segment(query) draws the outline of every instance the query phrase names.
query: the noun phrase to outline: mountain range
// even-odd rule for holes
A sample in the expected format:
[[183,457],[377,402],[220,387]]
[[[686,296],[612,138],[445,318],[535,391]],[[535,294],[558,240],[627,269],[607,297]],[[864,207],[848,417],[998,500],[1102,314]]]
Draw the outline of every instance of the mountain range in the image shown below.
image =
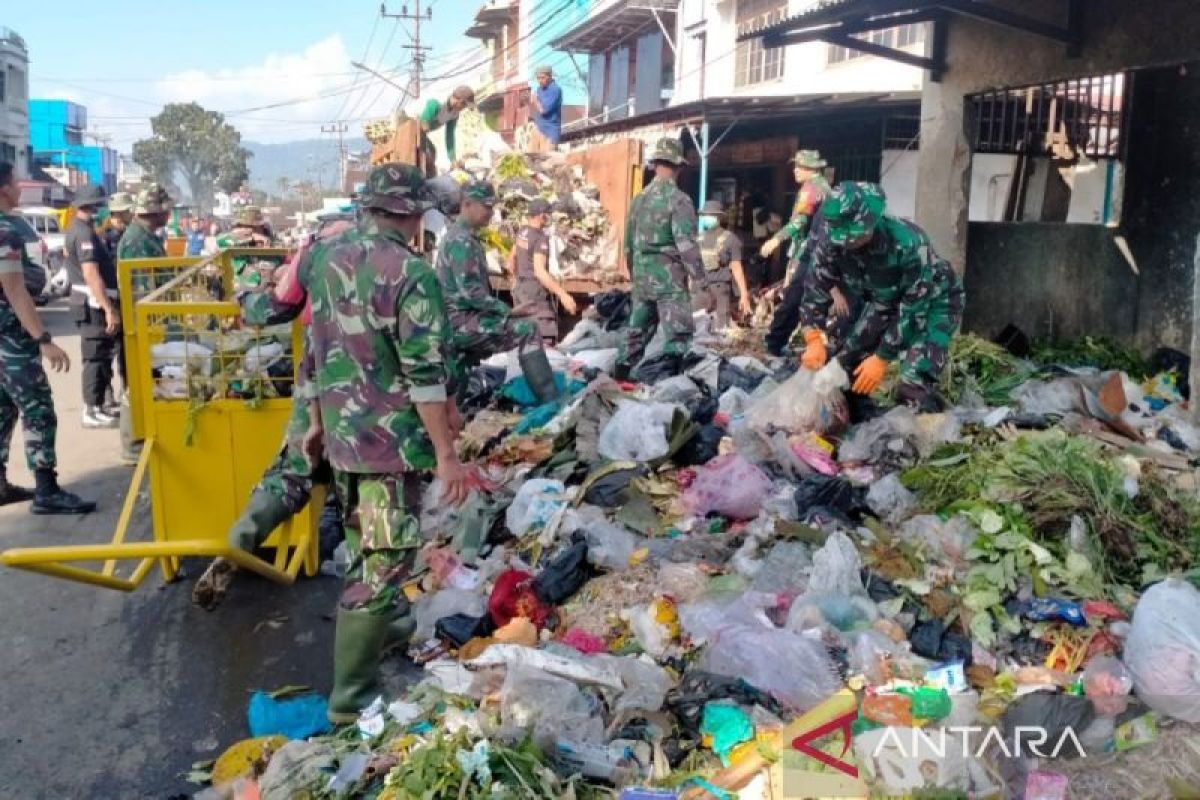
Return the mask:
[[[279,180],[286,177],[292,184],[307,180],[328,187],[336,185],[338,177],[338,145],[335,137],[326,137],[279,143],[242,142],[252,155],[249,164],[251,187],[276,196],[280,191]],[[345,145],[349,153],[367,151],[370,146],[366,139],[361,137],[345,138]]]

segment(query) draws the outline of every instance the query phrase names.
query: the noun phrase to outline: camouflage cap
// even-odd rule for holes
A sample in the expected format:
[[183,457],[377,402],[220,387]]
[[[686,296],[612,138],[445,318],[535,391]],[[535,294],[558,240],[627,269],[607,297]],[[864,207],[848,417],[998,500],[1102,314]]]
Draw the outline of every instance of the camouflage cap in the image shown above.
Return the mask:
[[822,169],[827,166],[826,160],[822,158],[820,152],[816,150],[799,150],[790,161],[796,166],[816,170]]
[[375,167],[368,176],[362,196],[362,204],[364,208],[381,210],[398,215],[419,215],[433,206],[432,198],[426,189],[424,175],[415,165],[393,162]]
[[679,166],[686,163],[681,142],[675,138],[666,137],[658,140],[649,157],[651,163],[660,161]]
[[874,183],[846,181],[838,185],[822,205],[821,210],[826,221],[830,243],[839,246],[850,246],[863,243],[873,234],[884,212],[886,201],[882,188]]
[[462,193],[463,199],[469,199],[490,206],[494,205],[497,201],[497,195],[494,187],[489,181],[471,180],[464,184],[462,188]]
[[530,201],[527,205],[526,212],[527,216],[534,216],[549,213],[551,209],[551,204],[547,199],[539,197]]
[[157,183],[150,183],[138,193],[133,204],[133,210],[135,214],[152,214],[168,212],[172,209],[172,199],[165,189]]
[[117,192],[111,195],[108,205],[110,212],[126,212],[132,210],[134,201],[132,196],[127,192]]
[[266,222],[262,210],[256,206],[247,206],[238,210],[234,218],[234,225],[241,227],[262,227]]

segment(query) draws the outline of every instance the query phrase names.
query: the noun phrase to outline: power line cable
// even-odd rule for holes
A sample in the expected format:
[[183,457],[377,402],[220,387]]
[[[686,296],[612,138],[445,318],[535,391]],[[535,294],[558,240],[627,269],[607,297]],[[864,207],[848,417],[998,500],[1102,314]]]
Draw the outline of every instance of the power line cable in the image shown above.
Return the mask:
[[[380,21],[380,16],[374,16],[373,22],[366,46],[365,46],[362,58],[360,60],[365,62],[369,55]],[[344,99],[337,113],[334,118],[335,121],[340,119],[349,102],[350,97],[349,93]],[[356,74],[354,83],[357,85],[361,78],[361,74]]]

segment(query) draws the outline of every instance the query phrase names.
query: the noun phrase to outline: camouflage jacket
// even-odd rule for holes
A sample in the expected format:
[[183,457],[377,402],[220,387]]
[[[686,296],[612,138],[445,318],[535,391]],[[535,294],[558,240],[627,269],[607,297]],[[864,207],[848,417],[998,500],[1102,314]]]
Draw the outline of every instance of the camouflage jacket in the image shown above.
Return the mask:
[[454,330],[500,330],[512,312],[508,305],[492,295],[488,278],[485,251],[476,234],[460,221],[456,220],[447,227],[438,249],[437,273],[440,280],[450,323]]
[[437,274],[394,232],[380,230],[369,218],[356,229],[318,245],[298,267],[299,280],[311,299],[313,315],[308,379],[313,381],[324,427],[326,454],[332,466],[340,472],[390,474],[432,469],[436,463],[432,446],[414,404],[443,402],[452,365],[448,345],[449,328]]
[[[29,289],[28,273],[35,270],[35,266],[29,255],[28,247],[37,243],[37,238],[27,225],[23,225],[14,212],[10,214],[0,213],[0,274],[19,274],[27,276],[26,285]],[[0,289],[0,307],[8,308],[9,303]],[[45,280],[40,281],[44,287]]]
[[[905,332],[924,330],[928,321],[917,318],[925,316],[927,300],[947,293],[961,291],[961,280],[934,251],[925,232],[911,221],[884,215],[872,241],[862,250],[850,251],[831,246],[822,225],[815,226],[812,241],[812,270],[801,307],[801,323],[806,328],[825,328],[832,300],[830,292],[836,286],[849,296],[861,299],[863,311],[842,349],[849,353],[872,347],[875,354],[887,361],[894,360],[915,342],[905,340]],[[863,340],[865,335],[882,331],[878,345]]]
[[671,181],[656,178],[632,201],[626,226],[624,248],[635,282],[639,280],[638,266],[645,256],[659,256],[671,265],[685,265],[694,279],[703,280],[704,273],[700,251],[697,244],[697,214],[690,198]]
[[817,175],[800,186],[789,221],[772,238],[781,242],[790,240],[792,244],[791,256],[797,257],[810,229],[810,224],[821,203],[831,192],[830,185],[823,175]]
[[151,231],[138,220],[134,220],[127,227],[121,237],[117,250],[117,259],[161,258],[166,257],[166,252],[162,243],[155,233]]

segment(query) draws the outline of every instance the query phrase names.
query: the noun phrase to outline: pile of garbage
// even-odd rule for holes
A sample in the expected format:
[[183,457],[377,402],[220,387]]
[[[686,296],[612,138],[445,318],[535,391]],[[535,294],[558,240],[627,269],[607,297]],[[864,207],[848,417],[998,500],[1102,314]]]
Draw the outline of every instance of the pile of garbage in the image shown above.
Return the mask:
[[582,166],[568,163],[567,154],[555,152],[540,154],[510,152],[490,159],[466,158],[461,174],[493,183],[499,196],[497,220],[491,229],[493,235],[484,239],[506,255],[525,220],[529,202],[537,198],[545,199],[551,204],[550,223],[547,229],[551,242],[550,270],[557,278],[587,278],[603,285],[619,283],[618,260],[620,248],[607,211],[601,203],[599,189],[586,180]]
[[[966,337],[957,347],[955,406],[938,415],[847,401],[847,375],[835,361],[814,374],[793,363],[726,351],[712,341],[681,362],[651,354],[627,384],[612,380],[607,320],[620,317],[620,297],[606,297],[553,357],[565,399],[538,406],[511,354],[496,357],[471,375],[469,421],[459,445],[501,488],[453,509],[439,503],[436,481],[426,492],[421,584],[412,586],[417,629],[411,654],[425,672],[420,682],[390,687],[351,727],[331,733],[317,712],[308,726],[256,726],[252,700],[250,739],[219,758],[203,797],[368,796],[382,798],[765,798],[787,796],[1155,797],[1196,793],[1200,782],[1200,592],[1189,582],[1200,550],[1200,509],[1193,467],[1200,441],[1174,371],[1135,380],[1123,372],[1042,364],[998,353]],[[961,367],[984,351],[1006,366],[999,372]],[[317,708],[321,698],[258,700]]]

